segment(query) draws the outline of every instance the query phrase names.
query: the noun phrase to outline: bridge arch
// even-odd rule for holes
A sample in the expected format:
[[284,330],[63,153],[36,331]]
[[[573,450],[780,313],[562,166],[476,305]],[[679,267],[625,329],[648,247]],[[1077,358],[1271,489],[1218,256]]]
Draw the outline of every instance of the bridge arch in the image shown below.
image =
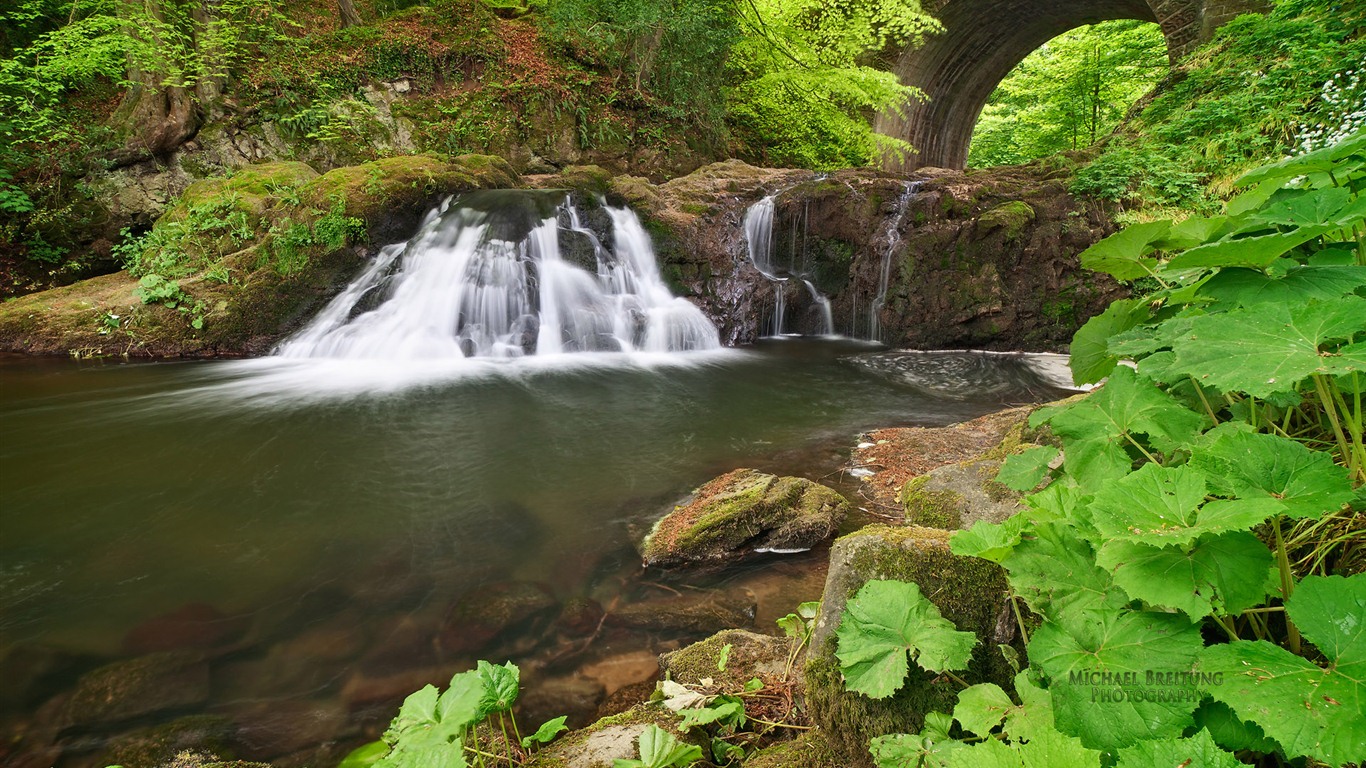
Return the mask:
[[910,105],[904,116],[881,113],[874,122],[876,132],[908,140],[919,152],[901,161],[886,159],[883,164],[887,170],[909,171],[921,166],[964,168],[974,127],[984,105],[1000,81],[1031,52],[1058,35],[1078,27],[1109,20],[1130,19],[1158,23],[1166,39],[1169,55],[1174,62],[1211,34],[1221,24],[1241,13],[1264,8],[1260,0],[926,0],[924,7],[942,21],[945,32],[929,37],[923,45],[903,50],[890,67],[904,82],[925,92],[930,100]]

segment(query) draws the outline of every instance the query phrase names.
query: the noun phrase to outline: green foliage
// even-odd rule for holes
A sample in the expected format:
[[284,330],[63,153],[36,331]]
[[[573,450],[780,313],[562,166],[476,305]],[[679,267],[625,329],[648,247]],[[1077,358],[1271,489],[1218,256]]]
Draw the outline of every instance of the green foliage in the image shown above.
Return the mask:
[[881,154],[900,155],[911,149],[902,141],[872,132],[868,117],[880,110],[898,111],[921,93],[900,83],[894,74],[863,65],[868,56],[893,45],[905,45],[938,28],[938,24],[922,10],[919,0],[847,0],[831,3],[808,0],[757,0],[739,6],[740,23],[746,34],[735,46],[729,63],[733,85],[727,98],[732,124],[741,139],[764,163],[823,169],[872,164]]
[[[1154,295],[1126,304],[1093,329],[1073,372],[1079,380],[1109,379],[1087,398],[1035,412],[1030,423],[1049,426],[1062,443],[1061,469],[1040,473],[1043,453],[1011,468],[1020,480],[1049,483],[1025,500],[1025,510],[1001,525],[980,523],[952,538],[953,551],[1000,562],[1012,588],[1040,621],[1026,639],[1030,667],[1016,678],[1014,696],[994,684],[965,685],[951,721],[927,719],[924,733],[876,739],[871,748],[880,766],[1083,765],[1139,765],[1235,766],[1241,757],[1280,763],[1346,765],[1366,760],[1366,564],[1360,553],[1366,530],[1357,508],[1366,471],[1358,348],[1366,339],[1361,292],[1366,273],[1366,131],[1338,145],[1248,173],[1238,184],[1251,189],[1217,218],[1146,224],[1095,249],[1086,261],[1113,274],[1151,276],[1159,287]],[[1287,236],[1269,258],[1261,242],[1277,234]],[[1327,266],[1342,272],[1304,274]]]
[[1022,163],[1061,151],[1085,148],[1112,132],[1133,102],[1155,86],[1168,69],[1166,42],[1156,24],[1125,20],[1090,25],[1063,33],[1032,53],[1003,79],[986,103],[975,129],[969,153],[969,166],[976,167]]
[[[188,317],[191,326],[198,331],[204,327],[204,315],[206,308],[203,302],[195,299],[182,289],[179,282],[167,279],[158,273],[145,274],[140,280],[138,288],[134,289],[134,295],[144,304],[161,304],[171,309],[177,309]],[[115,327],[117,327],[117,317],[114,315]]]
[[957,631],[953,624],[941,616],[937,607],[922,595],[916,584],[889,580],[873,580],[864,585],[848,603],[837,632],[838,644],[837,655],[847,688],[876,699],[886,698],[900,688],[909,671],[908,654],[922,669],[937,673],[966,667],[977,641],[973,633]]
[[641,734],[638,740],[640,759],[614,759],[613,768],[686,768],[702,758],[703,754],[700,747],[682,743],[670,733],[650,723]]
[[[475,669],[456,674],[444,693],[431,684],[408,696],[380,741],[360,747],[345,758],[339,768],[462,768],[468,766],[521,765],[532,747],[548,743],[565,730],[563,717],[552,719],[526,738],[520,737],[512,711],[519,692],[519,670],[514,664],[496,665],[480,659]],[[491,744],[481,744],[480,727],[502,736]]]
[[1136,208],[1180,207],[1201,210],[1212,207],[1211,200],[1228,194],[1230,182],[1250,167],[1329,144],[1362,127],[1365,85],[1359,74],[1366,59],[1366,36],[1361,35],[1364,14],[1359,5],[1331,0],[1277,0],[1268,14],[1240,16],[1222,27],[1211,41],[1184,59],[1156,97],[1090,165],[1079,172],[1073,191],[1119,201]]
[[236,249],[255,239],[256,235],[251,218],[235,197],[227,196],[186,207],[183,215],[163,218],[146,235],[136,238],[126,229],[116,252],[124,258],[125,267],[135,276],[158,274],[170,277],[185,277],[210,266],[218,254]]

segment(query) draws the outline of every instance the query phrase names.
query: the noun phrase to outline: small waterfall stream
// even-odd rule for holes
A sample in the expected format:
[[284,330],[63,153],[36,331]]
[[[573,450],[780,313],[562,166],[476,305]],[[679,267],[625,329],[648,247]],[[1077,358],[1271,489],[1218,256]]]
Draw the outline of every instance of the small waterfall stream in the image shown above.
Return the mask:
[[785,288],[790,278],[795,277],[802,283],[810,295],[820,314],[821,324],[818,335],[827,336],[835,335],[832,311],[829,299],[819,291],[809,278],[805,263],[798,267],[797,238],[793,239],[793,251],[787,264],[776,264],[773,257],[773,228],[776,194],[767,196],[758,201],[747,209],[743,222],[748,257],[757,270],[768,280],[774,284],[775,294],[774,320],[771,335],[776,336],[782,335],[785,322],[786,306]]
[[901,225],[908,209],[911,198],[919,191],[921,181],[906,181],[896,203],[896,213],[889,222],[885,230],[886,243],[883,250],[878,291],[869,307],[869,332],[868,339],[872,341],[881,341],[880,312],[885,303],[890,284],[892,261],[896,249],[901,243]]
[[[672,352],[719,349],[718,331],[695,305],[671,294],[661,277],[648,235],[632,210],[604,206],[612,224],[610,249],[586,226],[564,192],[486,192],[468,194],[430,214],[417,235],[410,242],[386,246],[372,263],[304,329],[276,349],[277,358],[407,359],[501,358],[581,352]],[[581,239],[592,259],[578,251],[580,264],[562,252],[561,239]]]

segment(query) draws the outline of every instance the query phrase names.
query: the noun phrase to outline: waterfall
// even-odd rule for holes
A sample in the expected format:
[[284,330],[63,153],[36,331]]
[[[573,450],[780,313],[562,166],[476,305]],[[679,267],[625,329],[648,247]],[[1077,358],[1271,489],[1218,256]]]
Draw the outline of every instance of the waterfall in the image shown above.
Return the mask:
[[901,242],[900,230],[911,199],[920,188],[921,181],[904,182],[902,192],[899,196],[896,205],[896,212],[885,230],[886,243],[883,252],[878,291],[869,306],[869,341],[881,341],[880,312],[885,303],[887,293],[889,289],[892,263],[895,251]]
[[[563,192],[484,192],[468,194],[430,214],[412,241],[383,247],[375,260],[305,328],[276,349],[277,358],[404,359],[500,358],[580,352],[670,352],[719,349],[718,331],[695,305],[670,293],[660,274],[651,243],[638,218],[629,209],[605,207],[612,224],[610,250],[580,220],[579,214]],[[575,261],[561,250],[561,240],[581,239],[590,255]]]
[[789,279],[795,276],[803,283],[820,313],[821,320],[820,335],[834,335],[834,326],[830,302],[806,276],[804,251],[802,268],[797,267],[797,238],[793,240],[793,252],[790,256],[788,265],[778,264],[774,262],[772,236],[776,195],[768,195],[752,205],[746,212],[743,222],[748,257],[756,269],[768,280],[774,284],[775,294],[775,307],[772,336],[781,335],[785,319],[786,299],[784,290]]

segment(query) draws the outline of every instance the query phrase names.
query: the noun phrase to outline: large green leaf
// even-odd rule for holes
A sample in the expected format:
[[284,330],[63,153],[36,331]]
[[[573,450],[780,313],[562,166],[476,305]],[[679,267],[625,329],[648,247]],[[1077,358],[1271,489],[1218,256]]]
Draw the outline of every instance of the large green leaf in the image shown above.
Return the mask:
[[1286,603],[1287,613],[1305,638],[1312,642],[1328,661],[1325,667],[1265,641],[1239,641],[1204,649],[1200,670],[1215,677],[1207,692],[1228,706],[1241,718],[1260,726],[1267,736],[1280,743],[1289,757],[1306,756],[1335,765],[1366,760],[1366,645],[1366,574],[1349,577],[1306,576]]
[[1013,742],[1008,745],[992,739],[949,753],[944,763],[949,768],[1061,768],[1099,768],[1101,764],[1101,753],[1084,747],[1081,741],[1053,730],[1038,734],[1027,742]]
[[1041,625],[1033,634],[1028,649],[1029,659],[1049,677],[1056,727],[1065,734],[1078,736],[1086,747],[1108,750],[1119,749],[1146,739],[1177,738],[1192,721],[1192,714],[1200,700],[1198,693],[1161,689],[1162,695],[1150,695],[1146,684],[1148,673],[1179,674],[1191,672],[1203,643],[1199,629],[1184,617],[1168,614],[1107,610],[1064,612]]
[[447,690],[441,694],[436,709],[437,718],[444,723],[457,724],[461,727],[473,725],[487,714],[481,711],[480,704],[485,694],[485,682],[475,669],[454,675]]
[[1041,409],[1031,416],[1031,425],[1049,423],[1055,432],[1063,438],[1066,469],[1084,491],[1093,491],[1127,474],[1133,463],[1126,446],[1128,435],[1146,435],[1151,443],[1160,449],[1176,447],[1191,440],[1205,422],[1203,417],[1183,406],[1148,380],[1140,378],[1131,368],[1117,367],[1103,387],[1080,401],[1063,406]]
[[1089,319],[1075,334],[1071,342],[1069,364],[1072,370],[1074,384],[1081,385],[1099,382],[1113,371],[1120,358],[1108,349],[1109,340],[1114,336],[1149,320],[1151,316],[1148,302],[1141,299],[1121,299],[1113,302],[1104,312]]
[[654,724],[649,724],[639,736],[638,741],[640,760],[614,759],[614,768],[683,768],[703,758],[703,750],[698,746],[681,742],[674,735]]
[[1298,177],[1315,173],[1321,173],[1333,170],[1337,164],[1352,156],[1366,152],[1366,131],[1359,131],[1352,136],[1329,147],[1289,158],[1276,163],[1263,166],[1248,172],[1235,181],[1235,186],[1244,187],[1271,181],[1288,182]]
[[965,730],[978,736],[985,737],[1004,720],[1006,714],[1016,706],[1003,689],[992,683],[981,683],[967,688],[959,693],[958,701],[954,708],[953,716]]
[[1207,534],[1247,530],[1282,511],[1282,506],[1271,499],[1261,498],[1213,501],[1202,504],[1206,494],[1206,473],[1187,465],[1168,468],[1153,464],[1146,464],[1138,470],[1110,484],[1098,492],[1090,506],[1091,520],[1096,529],[1105,539],[1131,542],[1155,546],[1184,546]]
[[1114,580],[1130,598],[1158,607],[1183,611],[1194,621],[1211,614],[1236,614],[1263,601],[1267,593],[1267,586],[1273,563],[1272,554],[1256,536],[1245,530],[1201,536],[1191,547],[1159,547],[1125,541],[1108,541],[1098,552],[1098,564],[1112,572]]
[[1018,514],[999,524],[994,524],[981,520],[976,521],[971,529],[957,531],[950,537],[950,549],[956,555],[977,557],[999,563],[1009,554],[1020,541],[1022,532],[1028,524],[1028,519],[1022,514]]
[[1202,437],[1203,449],[1192,454],[1191,465],[1205,471],[1216,493],[1250,499],[1273,500],[1284,508],[1281,513],[1293,519],[1317,517],[1340,508],[1352,498],[1353,492],[1346,469],[1335,464],[1327,453],[1311,450],[1298,442],[1277,436],[1252,432],[1231,424],[1223,425]]
[[1157,259],[1147,256],[1156,249],[1155,244],[1167,235],[1171,227],[1171,221],[1156,221],[1132,225],[1094,244],[1082,252],[1079,257],[1083,267],[1096,271],[1105,272],[1120,280],[1133,280],[1151,275],[1155,272]]
[[1332,300],[1352,293],[1366,283],[1366,267],[1350,266],[1300,266],[1291,269],[1284,277],[1276,278],[1256,270],[1242,269],[1225,269],[1216,274],[1202,287],[1201,292],[1225,304],[1237,306],[1252,306],[1260,304],[1290,304],[1312,300]]
[[1226,704],[1207,698],[1201,704],[1195,713],[1195,727],[1208,730],[1216,742],[1222,747],[1229,750],[1247,750],[1266,753],[1272,753],[1278,750],[1277,743],[1267,738],[1261,728],[1254,724],[1242,720]]
[[1027,669],[1016,674],[1014,681],[1015,690],[1022,703],[1008,711],[1005,718],[1005,731],[1013,739],[1032,740],[1044,732],[1055,731],[1051,696],[1047,690],[1036,685],[1030,677],[1031,671]]
[[501,666],[480,660],[477,665],[477,672],[480,680],[483,684],[483,694],[480,700],[479,707],[481,716],[501,712],[510,711],[518,696],[519,690],[519,668],[510,662]]
[[996,480],[1009,488],[1019,491],[1030,491],[1040,483],[1048,472],[1050,464],[1059,456],[1059,451],[1055,446],[1034,446],[1020,453],[1011,455],[1006,458],[997,474]]
[[1208,731],[1201,730],[1190,738],[1145,741],[1121,750],[1117,768],[1166,768],[1240,768],[1243,764],[1233,755],[1216,744]]
[[1278,226],[1299,227],[1314,227],[1335,224],[1340,214],[1354,199],[1348,189],[1333,187],[1324,189],[1297,190],[1260,210],[1252,218],[1256,221]]
[[887,580],[875,580],[867,583],[849,601],[837,632],[838,644],[836,653],[848,688],[876,699],[889,697],[901,686],[909,670],[908,655],[922,668],[935,673],[966,667],[977,641],[975,634],[957,630],[952,623],[942,617],[937,607],[921,594],[918,586],[912,583]]
[[1175,357],[1170,368],[1172,373],[1191,376],[1224,392],[1243,391],[1262,399],[1291,389],[1314,373],[1333,374],[1366,370],[1366,350],[1349,347],[1335,352],[1329,347],[1366,331],[1366,299],[1350,295],[1330,302],[1313,301],[1292,306],[1264,305],[1193,318],[1188,331],[1172,344]]
[[1012,587],[1034,611],[1045,616],[1052,616],[1094,608],[1118,609],[1128,602],[1121,591],[1114,588],[1111,576],[1097,565],[1091,544],[1079,537],[1075,527],[1060,522],[1037,525],[1001,562],[1009,573]]
[[1332,230],[1332,224],[1313,227],[1303,227],[1292,231],[1248,237],[1226,239],[1192,248],[1170,259],[1166,265],[1168,269],[1176,270],[1203,267],[1246,267],[1264,269],[1277,259],[1306,243]]

